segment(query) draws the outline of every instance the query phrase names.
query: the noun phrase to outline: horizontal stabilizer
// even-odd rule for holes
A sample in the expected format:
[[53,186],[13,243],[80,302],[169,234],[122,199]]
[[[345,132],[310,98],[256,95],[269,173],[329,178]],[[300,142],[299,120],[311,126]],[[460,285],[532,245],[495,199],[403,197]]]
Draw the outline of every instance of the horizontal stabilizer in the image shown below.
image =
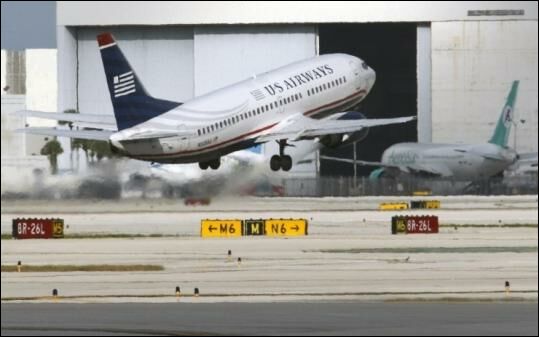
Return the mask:
[[66,130],[54,128],[39,127],[28,127],[30,128],[18,129],[17,128],[16,132],[22,132],[30,134],[42,135],[47,136],[58,136],[63,137],[84,139],[95,140],[108,141],[110,136],[114,133],[113,131],[103,130]]
[[99,125],[108,129],[111,127],[116,128],[116,123],[113,115],[96,114],[65,113],[51,112],[39,111],[31,110],[19,110],[12,115],[24,117],[31,117],[56,120],[61,121],[72,122],[76,123],[77,122],[95,125]]

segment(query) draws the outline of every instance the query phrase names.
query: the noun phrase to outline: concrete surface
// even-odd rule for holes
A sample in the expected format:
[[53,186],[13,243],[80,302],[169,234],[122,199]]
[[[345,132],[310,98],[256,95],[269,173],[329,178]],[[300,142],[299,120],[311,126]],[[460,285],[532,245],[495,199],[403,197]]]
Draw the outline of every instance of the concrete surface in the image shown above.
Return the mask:
[[314,303],[235,303],[189,304],[181,303],[157,304],[2,304],[2,335],[185,335],[334,335],[338,336],[347,335],[492,335],[537,335],[537,303],[398,303],[318,302]]
[[[156,302],[175,302],[174,288],[180,286],[184,295],[192,294],[194,287],[200,288],[202,296],[198,298],[183,296],[180,301],[195,302],[269,302],[280,301],[417,298],[531,299],[537,300],[538,276],[537,227],[502,227],[442,228],[440,234],[391,236],[389,218],[397,212],[382,212],[373,210],[380,199],[361,200],[354,197],[347,202],[318,199],[307,200],[247,199],[239,204],[245,211],[237,211],[215,203],[208,208],[167,205],[148,210],[148,204],[141,202],[137,212],[129,212],[136,207],[129,203],[101,204],[101,212],[86,212],[96,206],[89,203],[69,203],[60,207],[49,205],[49,212],[40,214],[49,217],[58,215],[51,212],[58,208],[69,226],[67,232],[158,233],[177,235],[173,237],[126,239],[2,240],[1,264],[14,264],[20,259],[23,264],[161,264],[166,268],[163,272],[105,273],[2,273],[1,299],[37,297],[46,302],[53,288],[58,288],[65,302],[118,302],[133,301]],[[457,199],[442,201],[442,210],[408,211],[403,213],[422,213],[439,215],[442,224],[523,223],[537,225],[537,200],[537,196],[505,200],[493,199],[476,203]],[[246,237],[235,239],[199,239],[200,219],[207,217],[239,218],[279,216],[305,217],[309,219],[309,236],[297,238]],[[351,252],[329,253],[320,250],[380,248],[400,248],[409,248],[406,252],[355,253]],[[418,253],[413,249],[424,247],[472,248],[472,252]],[[25,214],[7,212],[8,205],[2,203],[2,232],[10,227],[11,218]],[[504,295],[504,281],[511,281],[511,294]],[[27,216],[36,216],[29,204]],[[363,207],[367,210],[355,211],[353,205]],[[229,248],[233,255],[231,260],[226,259]],[[241,266],[235,262],[238,257],[242,258]],[[292,211],[278,212],[279,207]],[[182,207],[181,211],[165,207]],[[474,252],[475,247],[482,247],[481,251]]]

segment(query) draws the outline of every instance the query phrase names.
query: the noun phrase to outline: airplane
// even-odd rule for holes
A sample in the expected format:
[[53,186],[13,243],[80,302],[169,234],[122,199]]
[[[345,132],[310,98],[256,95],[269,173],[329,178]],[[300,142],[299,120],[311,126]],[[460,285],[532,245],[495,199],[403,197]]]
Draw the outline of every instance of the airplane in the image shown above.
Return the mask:
[[269,158],[271,171],[289,171],[294,163],[290,155],[285,154],[285,149],[297,141],[308,140],[329,147],[335,147],[358,141],[366,137],[369,127],[408,122],[414,120],[416,116],[382,119],[366,119],[362,113],[348,110],[355,106],[367,96],[375,82],[375,71],[359,58],[345,54],[328,54],[293,63],[211,92],[182,103],[152,97],[145,89],[135,71],[129,64],[111,33],[102,33],[97,38],[115,116],[92,114],[66,114],[24,110],[19,113],[26,116],[62,120],[82,129],[33,128],[29,127],[20,130],[26,133],[108,141],[113,152],[130,158],[157,163],[198,163],[200,169],[218,169],[224,155],[259,144],[275,141],[279,144],[279,153]]
[[[510,129],[513,122],[513,113],[518,89],[519,81],[513,81],[511,88],[494,131],[488,143],[478,144],[458,144],[398,143],[391,146],[384,151],[380,162],[357,160],[357,165],[378,166],[379,168],[371,172],[370,178],[391,177],[396,177],[402,174],[406,174],[423,177],[444,177],[456,180],[472,181],[499,175],[519,158],[517,152],[507,146]],[[327,159],[353,163],[351,159],[336,158],[324,156],[321,159]]]
[[[268,156],[261,152],[259,147],[234,152],[222,157],[219,170],[200,170],[197,164],[172,164],[150,163],[149,168],[149,176],[143,174],[144,170],[138,170],[137,175],[149,178],[154,178],[166,182],[168,187],[172,188],[182,193],[175,195],[192,196],[218,195],[222,193],[238,195],[245,194],[282,195],[284,191],[283,180],[287,173],[272,172],[267,165]],[[321,144],[308,141],[299,141],[296,147],[291,147],[288,152],[293,159],[293,165],[301,170],[303,164],[311,168],[313,159],[307,156],[319,148]]]

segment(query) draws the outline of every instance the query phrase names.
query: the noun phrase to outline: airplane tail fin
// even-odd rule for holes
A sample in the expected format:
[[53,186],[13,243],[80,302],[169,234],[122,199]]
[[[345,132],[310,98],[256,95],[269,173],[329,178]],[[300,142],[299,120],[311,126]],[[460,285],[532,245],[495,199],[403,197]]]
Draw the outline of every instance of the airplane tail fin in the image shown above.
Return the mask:
[[122,130],[137,125],[157,116],[182,104],[182,103],[159,99],[154,98],[147,93],[140,80],[120,49],[111,33],[104,33],[97,36],[97,40],[101,54],[103,64],[118,130]]
[[519,81],[513,81],[511,89],[507,98],[501,114],[499,118],[494,132],[489,142],[490,143],[505,147],[507,146],[508,139],[511,127],[513,123],[514,111],[514,106],[516,99],[518,89]]

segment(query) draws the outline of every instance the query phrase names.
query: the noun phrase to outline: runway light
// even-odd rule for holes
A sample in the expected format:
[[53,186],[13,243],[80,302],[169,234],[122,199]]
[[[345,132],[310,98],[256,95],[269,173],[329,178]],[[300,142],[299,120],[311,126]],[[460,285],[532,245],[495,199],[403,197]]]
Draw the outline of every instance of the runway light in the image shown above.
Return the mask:
[[180,291],[180,287],[178,286],[177,285],[175,291],[176,297],[180,297],[181,293]]
[[56,300],[58,296],[58,288],[57,290],[56,288],[52,290],[52,295]]
[[22,264],[20,260],[19,260],[17,264],[17,272],[19,272],[20,274],[21,270]]
[[194,288],[194,296],[197,297],[199,296],[199,288]]
[[240,266],[242,262],[242,261],[241,257],[238,257],[237,262],[238,266]]
[[231,250],[228,250],[228,254],[227,254],[229,262],[231,260],[231,256],[232,254]]
[[510,291],[510,283],[509,281],[505,281],[505,292],[506,296],[509,295]]

